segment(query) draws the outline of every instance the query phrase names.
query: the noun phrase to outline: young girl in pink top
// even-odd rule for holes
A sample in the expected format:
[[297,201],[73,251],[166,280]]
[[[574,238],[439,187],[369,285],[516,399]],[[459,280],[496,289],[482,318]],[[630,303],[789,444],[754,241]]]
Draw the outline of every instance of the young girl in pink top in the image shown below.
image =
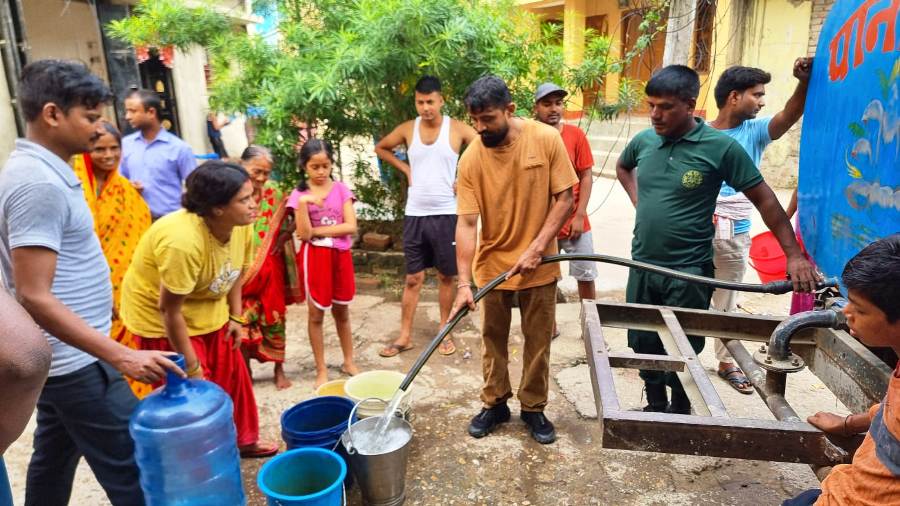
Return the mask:
[[316,387],[328,381],[324,354],[323,325],[325,311],[330,309],[336,325],[344,358],[341,371],[352,376],[358,373],[353,357],[353,348],[348,306],[356,292],[351,252],[352,236],[357,230],[357,219],[353,208],[354,196],[344,184],[332,179],[333,150],[329,142],[319,139],[310,139],[301,147],[298,164],[301,171],[301,181],[289,198],[287,207],[294,209],[298,237],[302,241],[297,263],[302,276],[309,309],[308,330],[317,370]]

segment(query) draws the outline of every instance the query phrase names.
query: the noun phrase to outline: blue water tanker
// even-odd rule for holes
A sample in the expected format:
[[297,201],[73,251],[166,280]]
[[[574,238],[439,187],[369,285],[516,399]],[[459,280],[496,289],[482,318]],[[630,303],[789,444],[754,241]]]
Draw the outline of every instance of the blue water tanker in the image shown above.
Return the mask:
[[[139,403],[131,417],[129,429],[135,444],[135,456],[140,472],[140,480],[147,506],[167,506],[182,505],[203,506],[244,505],[246,501],[242,485],[232,401],[220,387],[208,381],[182,378],[169,371],[166,384],[163,388],[152,393]],[[184,356],[178,356],[176,363],[184,369]]]

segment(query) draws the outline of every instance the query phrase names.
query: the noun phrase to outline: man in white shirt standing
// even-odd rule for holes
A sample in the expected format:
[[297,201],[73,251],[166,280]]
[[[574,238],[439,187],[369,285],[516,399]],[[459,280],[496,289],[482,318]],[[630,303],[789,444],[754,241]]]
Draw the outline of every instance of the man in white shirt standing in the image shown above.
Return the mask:
[[[407,272],[402,300],[401,329],[399,338],[379,352],[382,357],[392,357],[412,348],[411,337],[414,315],[427,268],[434,267],[438,272],[441,327],[446,324],[455,294],[454,284],[457,273],[455,244],[456,216],[455,184],[457,163],[461,150],[475,138],[476,132],[466,124],[440,113],[444,103],[439,78],[424,75],[415,85],[415,105],[419,117],[400,124],[377,144],[375,150],[378,157],[395,167],[406,176],[409,187],[404,223],[403,241]],[[455,351],[455,344],[449,335],[437,350],[442,354],[451,356]],[[396,157],[393,150],[402,144],[407,147],[408,163]]]

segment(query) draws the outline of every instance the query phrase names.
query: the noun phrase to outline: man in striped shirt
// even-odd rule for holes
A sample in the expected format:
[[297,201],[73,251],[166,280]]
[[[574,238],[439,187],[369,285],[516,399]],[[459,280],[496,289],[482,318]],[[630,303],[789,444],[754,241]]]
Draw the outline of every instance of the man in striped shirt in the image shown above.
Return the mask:
[[[810,490],[782,503],[787,506],[824,505],[900,505],[900,365],[892,374],[884,400],[862,413],[840,416],[832,413],[820,412],[808,418],[808,422],[826,432],[846,436],[867,431],[865,439],[854,455],[852,463],[836,466],[822,483],[822,488]],[[842,275],[843,284],[847,287],[849,303],[844,310],[851,334],[867,346],[891,348],[900,355],[900,234],[894,234],[869,245],[848,262]]]

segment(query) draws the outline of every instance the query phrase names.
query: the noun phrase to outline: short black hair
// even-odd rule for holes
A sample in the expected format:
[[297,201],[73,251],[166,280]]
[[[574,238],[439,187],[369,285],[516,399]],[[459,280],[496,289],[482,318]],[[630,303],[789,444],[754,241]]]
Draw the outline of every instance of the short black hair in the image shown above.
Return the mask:
[[256,158],[262,157],[267,159],[270,161],[274,161],[273,156],[269,148],[259,145],[251,144],[245,148],[240,157],[240,161],[246,162]]
[[66,114],[72,107],[81,106],[92,109],[101,104],[110,102],[113,96],[108,86],[98,77],[90,72],[87,66],[78,62],[53,59],[46,59],[33,62],[25,66],[21,73],[17,100],[26,121],[31,122],[38,118],[46,103],[54,103]]
[[696,71],[684,65],[669,65],[654,72],[650,79],[645,86],[645,95],[655,97],[673,96],[683,101],[696,100],[699,94],[700,86],[700,82],[699,77]]
[[200,165],[187,177],[185,182],[186,190],[182,197],[182,206],[189,212],[205,217],[209,215],[213,208],[227,205],[250,177],[244,168],[239,165],[218,160],[210,160]]
[[[297,187],[300,191],[305,191],[309,189],[305,168],[312,156],[324,152],[332,163],[335,161],[333,147],[327,140],[315,138],[306,141],[303,145],[300,150],[297,164],[300,172],[300,178]],[[331,177],[333,178],[333,172]]]
[[504,108],[512,102],[512,98],[509,90],[505,82],[500,78],[494,75],[485,75],[471,84],[466,91],[464,98],[464,102],[467,108],[471,112],[480,112],[487,109],[498,108]]
[[145,89],[135,89],[130,91],[126,97],[127,98],[137,97],[140,101],[145,110],[152,108],[154,109],[156,118],[161,120],[161,116],[160,114],[162,105],[162,101],[158,93]]
[[853,290],[884,312],[889,323],[893,323],[900,319],[900,233],[896,233],[869,244],[846,263],[842,276],[843,283],[848,290]]
[[415,86],[415,91],[424,94],[430,94],[436,92],[441,93],[441,81],[437,77],[429,75],[425,75],[418,80]]
[[725,104],[728,97],[732,91],[736,91],[740,93],[748,89],[761,84],[764,85],[771,82],[771,74],[761,69],[752,67],[738,66],[732,66],[724,71],[718,80],[714,90],[714,95],[717,107],[721,109]]

